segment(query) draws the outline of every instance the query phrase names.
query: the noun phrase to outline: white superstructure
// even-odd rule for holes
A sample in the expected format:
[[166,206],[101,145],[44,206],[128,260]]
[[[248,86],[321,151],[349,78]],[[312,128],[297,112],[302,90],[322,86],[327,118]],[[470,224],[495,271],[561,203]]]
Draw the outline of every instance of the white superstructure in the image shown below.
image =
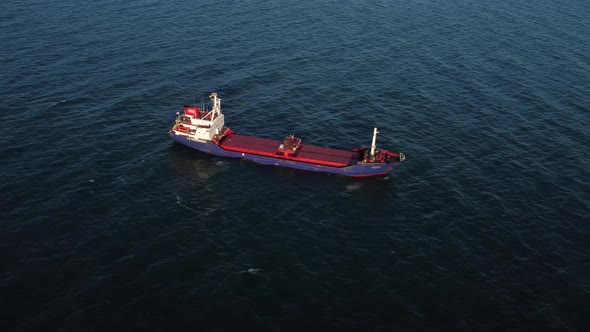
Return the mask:
[[172,130],[178,135],[184,136],[190,139],[200,141],[210,141],[215,135],[220,133],[224,126],[224,116],[221,112],[221,100],[215,91],[208,97],[211,99],[212,107],[210,111],[200,109],[195,106],[183,106],[184,114],[177,113],[178,116],[175,125]]

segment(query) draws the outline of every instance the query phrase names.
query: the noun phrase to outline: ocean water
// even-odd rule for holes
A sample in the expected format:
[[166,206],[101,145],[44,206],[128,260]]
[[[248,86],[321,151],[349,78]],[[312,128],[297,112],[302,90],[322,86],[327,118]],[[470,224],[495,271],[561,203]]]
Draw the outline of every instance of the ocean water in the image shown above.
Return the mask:
[[[282,1],[74,1],[8,0],[0,7],[0,331],[188,330],[329,331],[588,331],[590,309],[590,1],[486,1],[480,0]],[[197,103],[212,90],[220,94],[227,124],[238,133],[276,139],[292,133],[303,138],[303,143],[347,149],[370,144],[373,126],[379,127],[378,146],[407,154],[407,161],[387,178],[359,180],[264,166],[205,155],[172,143],[166,135],[181,104]]]

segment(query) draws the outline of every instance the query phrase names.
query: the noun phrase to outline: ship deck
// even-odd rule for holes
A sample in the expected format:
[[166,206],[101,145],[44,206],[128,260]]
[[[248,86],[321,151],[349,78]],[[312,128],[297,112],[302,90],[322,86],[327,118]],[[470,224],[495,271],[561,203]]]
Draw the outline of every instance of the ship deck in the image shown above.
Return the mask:
[[278,154],[278,149],[281,143],[280,141],[235,134],[231,134],[224,138],[219,145],[224,149],[233,151],[283,159],[337,167],[343,167],[356,164],[360,157],[358,152],[305,145],[302,146],[293,157],[284,158],[282,154]]

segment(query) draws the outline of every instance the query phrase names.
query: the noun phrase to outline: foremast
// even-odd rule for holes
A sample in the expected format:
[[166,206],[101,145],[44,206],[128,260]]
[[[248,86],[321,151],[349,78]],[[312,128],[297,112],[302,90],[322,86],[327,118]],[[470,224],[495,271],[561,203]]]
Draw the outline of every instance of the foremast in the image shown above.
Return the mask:
[[375,127],[374,130],[372,141],[370,154],[371,158],[371,160],[374,160],[375,158],[376,143],[377,133],[378,135],[377,127]]
[[378,132],[378,128],[374,126],[372,141],[370,150],[367,154],[367,151],[364,147],[365,155],[362,161],[364,163],[380,163],[401,162],[405,160],[405,155],[402,153],[395,153],[391,152],[381,149],[377,149],[376,144],[376,140]]

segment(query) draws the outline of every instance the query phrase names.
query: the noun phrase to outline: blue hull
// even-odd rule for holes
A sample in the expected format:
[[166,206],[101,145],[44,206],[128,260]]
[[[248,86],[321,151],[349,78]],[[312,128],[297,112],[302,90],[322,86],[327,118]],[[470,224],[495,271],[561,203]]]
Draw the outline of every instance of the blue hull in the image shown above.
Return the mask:
[[335,174],[354,177],[384,176],[397,167],[401,163],[399,162],[384,164],[360,164],[343,167],[337,167],[313,164],[298,161],[288,160],[238,152],[230,151],[224,149],[210,141],[200,142],[189,140],[182,136],[171,133],[170,136],[174,141],[194,149],[213,155],[234,158],[239,158],[249,160],[259,164],[279,166],[309,171]]

